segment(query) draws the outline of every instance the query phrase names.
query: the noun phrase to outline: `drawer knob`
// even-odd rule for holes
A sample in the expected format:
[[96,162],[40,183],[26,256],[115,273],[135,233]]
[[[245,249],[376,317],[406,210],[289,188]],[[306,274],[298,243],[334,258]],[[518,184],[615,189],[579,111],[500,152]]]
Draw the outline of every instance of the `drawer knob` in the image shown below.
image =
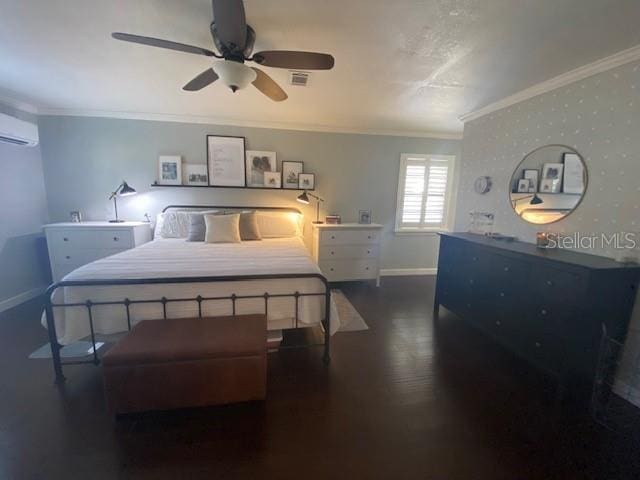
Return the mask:
[[331,239],[335,239],[335,236],[333,235],[332,234]]
[[118,240],[119,242],[119,237],[113,237],[113,240],[117,242]]
[[478,259],[478,257],[473,257],[472,259],[473,261],[477,261]]
[[330,271],[334,271],[334,268],[330,268]]
[[470,279],[469,282],[469,284],[474,284],[474,280],[472,279]]
[[467,303],[467,307],[470,308],[471,308],[472,305],[469,303]]
[[547,311],[546,309],[542,309],[541,312],[542,315],[547,315]]
[[371,254],[371,251],[369,250],[367,250],[367,254]]
[[501,324],[501,320],[500,322],[499,320],[494,323],[498,326],[502,325]]
[[67,259],[69,259],[72,258],[68,255],[64,257]]
[[366,267],[365,270],[369,270],[369,267]]
[[546,283],[549,286],[553,286],[553,281],[551,280],[547,280]]
[[334,251],[329,252],[332,254],[330,255],[334,255]]
[[510,270],[511,269],[507,266],[503,269],[505,272],[509,272]]
[[500,292],[500,297],[505,297],[505,293],[504,292]]
[[64,237],[63,240],[64,242],[68,242],[70,240],[66,237]]
[[540,348],[541,347],[541,343],[539,342],[535,342],[535,346],[536,348]]

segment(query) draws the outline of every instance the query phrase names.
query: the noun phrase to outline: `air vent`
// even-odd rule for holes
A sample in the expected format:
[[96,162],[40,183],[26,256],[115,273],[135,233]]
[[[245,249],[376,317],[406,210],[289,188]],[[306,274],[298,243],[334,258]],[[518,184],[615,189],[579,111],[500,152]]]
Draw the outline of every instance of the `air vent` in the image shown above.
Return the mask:
[[310,73],[308,72],[294,71],[290,71],[290,84],[296,86],[300,86],[307,87],[310,79]]

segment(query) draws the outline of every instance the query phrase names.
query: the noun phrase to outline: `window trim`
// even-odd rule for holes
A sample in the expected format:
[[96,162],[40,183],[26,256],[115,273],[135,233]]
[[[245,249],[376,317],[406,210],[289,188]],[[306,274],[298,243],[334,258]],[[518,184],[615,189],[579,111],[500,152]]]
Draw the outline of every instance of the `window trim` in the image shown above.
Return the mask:
[[[407,154],[405,153],[400,155],[400,162],[398,172],[398,188],[396,194],[396,213],[394,231],[395,235],[432,235],[442,232],[450,231],[455,209],[453,191],[455,186],[456,160],[456,155],[434,154]],[[404,204],[404,191],[407,165],[410,159],[423,159],[428,165],[433,159],[446,160],[449,168],[445,198],[445,202],[442,225],[435,227],[429,227],[425,226],[417,227],[402,227],[401,225],[403,202]]]

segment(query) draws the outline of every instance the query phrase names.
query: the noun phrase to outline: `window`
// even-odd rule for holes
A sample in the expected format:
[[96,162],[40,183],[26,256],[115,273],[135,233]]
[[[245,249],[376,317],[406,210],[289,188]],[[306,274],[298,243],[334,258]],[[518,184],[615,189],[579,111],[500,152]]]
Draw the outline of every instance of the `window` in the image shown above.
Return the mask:
[[449,225],[450,208],[455,157],[447,155],[425,155],[403,154],[401,157],[398,190],[396,221],[396,232],[417,232],[446,230]]

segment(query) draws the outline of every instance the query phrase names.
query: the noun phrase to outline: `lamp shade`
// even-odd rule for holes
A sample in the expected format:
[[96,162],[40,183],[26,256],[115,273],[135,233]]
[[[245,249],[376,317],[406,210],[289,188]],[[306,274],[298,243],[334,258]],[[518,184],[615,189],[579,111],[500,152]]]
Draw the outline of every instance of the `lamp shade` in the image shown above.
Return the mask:
[[119,194],[121,196],[126,196],[133,195],[137,193],[137,191],[128,185],[126,181],[123,181],[121,187]]
[[310,202],[309,198],[306,191],[303,191],[303,193],[297,197],[297,201],[304,204],[309,204]]
[[534,194],[530,202],[529,201],[530,205],[538,205],[544,203],[544,201],[536,194]]
[[257,75],[255,71],[242,63],[237,62],[235,61],[226,60],[222,61],[214,62],[213,69],[214,71],[225,85],[229,87],[233,92],[246,87],[256,79]]

